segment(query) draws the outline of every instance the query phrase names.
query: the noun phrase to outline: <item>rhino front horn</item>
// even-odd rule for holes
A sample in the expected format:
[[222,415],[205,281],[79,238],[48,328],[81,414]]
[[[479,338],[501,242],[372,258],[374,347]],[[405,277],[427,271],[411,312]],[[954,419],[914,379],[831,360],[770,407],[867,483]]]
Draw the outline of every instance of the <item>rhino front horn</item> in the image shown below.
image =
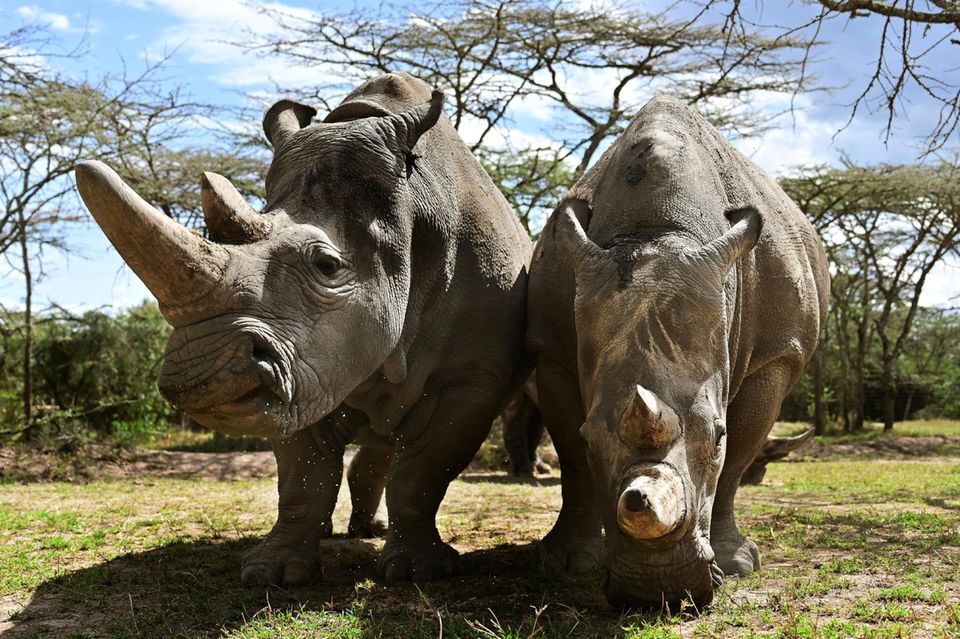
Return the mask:
[[657,448],[668,445],[676,440],[680,431],[680,421],[675,411],[654,393],[637,383],[635,395],[631,399],[621,419],[618,430],[619,437],[624,444],[633,448]]
[[99,161],[86,161],[78,164],[75,170],[78,189],[84,202],[99,225],[124,260],[157,298],[161,307],[180,307],[209,294],[218,286],[226,267],[228,256],[225,248],[206,240],[165,215],[139,197],[112,169]]
[[640,540],[659,539],[682,528],[686,513],[683,483],[675,471],[668,466],[658,465],[644,469],[643,474],[633,479],[621,493],[617,507],[617,522],[622,531],[632,538]]

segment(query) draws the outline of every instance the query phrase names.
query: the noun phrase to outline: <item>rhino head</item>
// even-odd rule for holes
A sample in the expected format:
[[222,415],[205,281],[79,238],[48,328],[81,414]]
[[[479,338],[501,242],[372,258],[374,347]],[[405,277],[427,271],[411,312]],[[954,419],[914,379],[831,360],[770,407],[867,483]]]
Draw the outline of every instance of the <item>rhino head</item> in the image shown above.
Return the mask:
[[647,240],[630,238],[605,250],[587,238],[580,221],[589,218],[589,206],[581,200],[566,201],[553,217],[555,238],[576,274],[575,316],[580,384],[586,419],[580,430],[601,502],[608,549],[606,595],[613,605],[652,609],[688,598],[700,606],[708,604],[723,576],[710,545],[711,516],[714,496],[726,449],[726,410],[730,367],[728,349],[731,305],[728,299],[728,272],[758,241],[762,221],[755,207],[738,210],[729,215],[733,226],[721,236],[703,245],[683,234],[660,234]]
[[325,123],[309,126],[316,110],[286,99],[268,109],[263,128],[275,151],[266,184],[266,206],[262,214],[253,210],[225,178],[208,172],[201,180],[202,202],[209,240],[161,214],[136,194],[110,168],[98,162],[84,162],[75,169],[79,191],[90,212],[126,262],[157,298],[162,314],[172,327],[158,383],[165,397],[204,426],[230,434],[280,437],[314,423],[335,409],[361,383],[380,369],[388,379],[406,374],[399,343],[410,289],[410,241],[418,175],[413,148],[441,116],[443,95],[419,81],[413,87],[414,106],[390,113],[379,102],[355,95],[332,113]]

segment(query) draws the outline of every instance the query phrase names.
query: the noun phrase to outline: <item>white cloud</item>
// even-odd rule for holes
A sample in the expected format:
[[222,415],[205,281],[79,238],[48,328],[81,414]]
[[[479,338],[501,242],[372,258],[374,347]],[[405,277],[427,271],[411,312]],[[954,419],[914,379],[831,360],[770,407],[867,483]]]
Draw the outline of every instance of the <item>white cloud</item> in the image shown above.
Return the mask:
[[66,30],[70,28],[71,24],[69,19],[66,15],[54,12],[45,11],[36,6],[29,6],[25,5],[17,8],[16,13],[26,21],[44,24],[55,30]]
[[[784,113],[775,120],[771,127],[759,135],[732,141],[735,147],[772,176],[781,176],[800,166],[827,163],[835,159],[840,154],[833,144],[833,137],[841,123],[814,119],[809,113],[811,106],[807,97],[799,96],[792,113]],[[773,113],[784,110],[785,105],[779,104],[771,99],[767,107]],[[779,102],[789,99],[779,96]]]
[[960,290],[958,290],[957,282],[960,277],[960,261],[956,258],[951,256],[933,268],[924,284],[920,300],[920,304],[924,306],[946,306],[950,307],[960,305]]
[[330,65],[293,64],[289,61],[273,57],[261,57],[234,45],[235,41],[278,34],[283,31],[267,11],[277,11],[296,19],[306,19],[318,15],[312,11],[279,3],[255,4],[238,0],[116,0],[137,9],[162,11],[178,19],[178,24],[163,30],[161,36],[149,45],[145,55],[150,59],[157,59],[174,50],[185,53],[187,63],[216,67],[210,74],[210,79],[219,84],[236,88],[249,89],[277,84],[285,86],[312,86],[334,82],[339,79],[336,68]]

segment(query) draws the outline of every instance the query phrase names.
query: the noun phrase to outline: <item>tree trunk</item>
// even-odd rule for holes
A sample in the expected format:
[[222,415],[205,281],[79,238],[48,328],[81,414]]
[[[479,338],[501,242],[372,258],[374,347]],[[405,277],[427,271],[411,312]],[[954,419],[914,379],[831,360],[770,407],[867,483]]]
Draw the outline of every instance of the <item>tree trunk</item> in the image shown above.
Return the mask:
[[814,429],[815,435],[820,435],[824,434],[826,425],[826,418],[823,399],[824,393],[824,381],[823,368],[822,345],[815,350],[813,365],[814,365]]
[[895,419],[895,406],[897,391],[892,359],[888,359],[884,362],[883,375],[883,402],[884,432],[893,430]]
[[839,386],[840,400],[840,411],[842,418],[844,432],[849,433],[851,429],[849,393],[850,389],[849,378],[849,359],[850,353],[849,336],[846,330],[847,325],[846,314],[841,307],[837,313],[837,328],[836,332],[840,358],[841,382]]
[[912,406],[917,387],[915,383],[911,385],[909,393],[906,402],[903,413],[902,420],[905,421],[909,420]]
[[22,368],[23,380],[23,387],[22,398],[24,421],[24,429],[21,436],[21,440],[28,441],[33,437],[35,428],[32,409],[33,397],[32,352],[33,343],[32,306],[32,276],[29,258],[26,223],[21,214],[20,221],[19,242],[22,255],[22,267],[25,283],[24,334],[24,342]]
[[865,363],[866,340],[865,331],[861,328],[858,332],[858,349],[856,367],[856,414],[852,427],[852,431],[858,432],[863,430],[865,422],[865,404],[866,400],[865,391]]

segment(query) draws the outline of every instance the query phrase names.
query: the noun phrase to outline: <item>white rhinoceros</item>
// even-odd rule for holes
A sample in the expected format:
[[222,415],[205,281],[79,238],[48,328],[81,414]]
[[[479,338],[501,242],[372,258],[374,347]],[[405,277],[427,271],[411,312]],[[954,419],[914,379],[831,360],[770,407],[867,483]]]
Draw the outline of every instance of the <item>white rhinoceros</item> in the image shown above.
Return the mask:
[[706,605],[724,574],[744,574],[759,567],[758,547],[739,532],[734,517],[734,499],[743,470],[756,458],[785,398],[816,348],[830,293],[826,257],[815,229],[776,183],[736,150],[701,116],[675,99],[659,97],[649,102],[597,163],[569,192],[543,230],[531,267],[528,307],[528,344],[535,353],[540,404],[562,466],[563,506],[556,524],[542,542],[544,561],[560,569],[577,570],[594,567],[602,555],[601,522],[606,539],[606,596],[615,606],[656,607],[685,598]]
[[[407,74],[388,74],[363,83],[321,122],[312,124],[315,109],[286,99],[268,109],[263,127],[274,148],[263,213],[254,212],[224,177],[206,173],[201,187],[209,241],[176,223],[143,201],[106,166],[92,161],[76,168],[79,190],[90,211],[120,254],[158,299],[163,315],[173,327],[159,381],[164,396],[195,420],[212,429],[271,438],[279,467],[279,518],[271,533],[245,560],[241,576],[245,583],[297,585],[320,577],[317,539],[328,530],[341,478],[343,449],[361,427],[394,443],[386,491],[390,530],[378,562],[387,579],[430,579],[450,574],[457,553],[440,539],[434,517],[448,484],[473,457],[499,410],[528,373],[523,338],[529,240],[504,199],[442,113],[442,94]],[[368,463],[375,469],[389,452]]]

